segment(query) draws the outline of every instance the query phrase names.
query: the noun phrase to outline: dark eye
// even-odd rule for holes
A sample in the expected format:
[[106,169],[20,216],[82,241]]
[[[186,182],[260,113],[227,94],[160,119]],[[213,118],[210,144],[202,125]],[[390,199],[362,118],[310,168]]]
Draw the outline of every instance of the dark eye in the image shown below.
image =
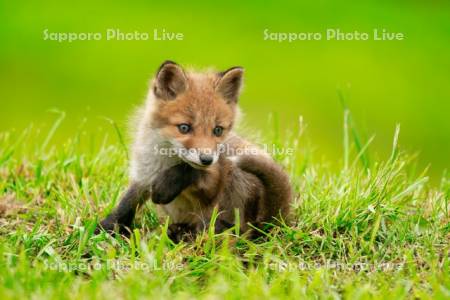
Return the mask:
[[182,123],[184,124],[181,124],[177,125],[178,129],[180,133],[185,134],[189,133],[191,130],[191,126],[188,124]]
[[223,127],[219,126],[216,126],[213,130],[213,134],[218,137],[220,137],[223,133]]

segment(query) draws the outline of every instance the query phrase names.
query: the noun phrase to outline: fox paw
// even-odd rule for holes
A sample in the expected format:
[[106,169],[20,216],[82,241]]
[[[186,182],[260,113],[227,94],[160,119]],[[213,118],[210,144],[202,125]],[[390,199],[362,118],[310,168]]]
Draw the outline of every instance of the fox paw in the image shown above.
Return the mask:
[[123,224],[111,218],[107,217],[98,224],[94,232],[94,234],[99,234],[102,230],[105,231],[110,234],[113,235],[117,233],[124,236],[129,236],[131,231],[130,228],[131,228],[131,224]]
[[184,223],[176,223],[174,224],[170,224],[168,228],[167,233],[168,237],[175,243],[178,243],[182,241],[186,241],[192,239],[195,234],[195,230],[194,229],[191,225]]

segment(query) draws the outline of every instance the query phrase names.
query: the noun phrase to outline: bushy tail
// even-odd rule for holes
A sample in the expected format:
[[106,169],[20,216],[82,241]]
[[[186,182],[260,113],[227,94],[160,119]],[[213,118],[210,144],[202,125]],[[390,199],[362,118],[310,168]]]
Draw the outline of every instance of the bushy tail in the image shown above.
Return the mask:
[[258,219],[258,223],[265,223],[263,222],[275,223],[277,218],[278,219],[288,220],[291,200],[291,187],[288,176],[285,171],[270,158],[259,155],[243,155],[238,158],[236,165],[244,171],[252,174],[259,178],[265,187],[265,195],[263,201],[263,208],[261,208],[261,214]]

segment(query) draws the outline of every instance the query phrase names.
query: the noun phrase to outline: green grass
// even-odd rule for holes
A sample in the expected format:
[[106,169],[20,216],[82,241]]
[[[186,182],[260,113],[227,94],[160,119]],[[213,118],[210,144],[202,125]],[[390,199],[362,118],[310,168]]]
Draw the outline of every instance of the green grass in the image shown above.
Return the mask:
[[449,259],[449,205],[450,183],[445,175],[438,186],[431,186],[425,174],[416,170],[414,158],[398,149],[398,129],[394,137],[392,154],[385,159],[368,158],[368,145],[358,137],[346,112],[342,169],[338,172],[332,171],[326,161],[316,161],[312,150],[301,133],[293,132],[282,142],[276,129],[271,140],[279,146],[295,148],[293,156],[278,155],[276,159],[285,166],[290,173],[295,191],[294,211],[296,224],[277,229],[258,244],[233,235],[233,231],[215,236],[209,233],[199,236],[194,243],[174,245],[166,237],[166,224],[158,224],[153,205],[149,202],[137,218],[137,228],[131,238],[113,238],[107,234],[93,235],[96,222],[113,208],[127,184],[127,154],[120,139],[101,133],[96,136],[79,131],[78,135],[62,144],[52,146],[52,137],[62,118],[45,134],[36,129],[30,129],[21,134],[4,132],[0,136],[0,298],[69,299],[205,298],[252,299],[281,298],[346,298],[350,299],[395,298],[450,298]]

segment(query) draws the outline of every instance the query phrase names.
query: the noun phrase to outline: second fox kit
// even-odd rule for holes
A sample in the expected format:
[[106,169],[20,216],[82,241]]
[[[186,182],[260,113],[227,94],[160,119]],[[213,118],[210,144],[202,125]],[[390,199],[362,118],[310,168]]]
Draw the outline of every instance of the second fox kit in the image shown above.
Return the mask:
[[[130,184],[119,204],[108,217],[101,222],[101,227],[106,230],[112,230],[117,226],[123,233],[132,224],[137,208],[149,198],[157,205],[160,212],[170,217],[169,236],[176,242],[188,234],[194,234],[208,226],[213,211],[216,207],[219,213],[215,226],[217,233],[235,224],[235,210],[239,212],[240,228],[244,232],[250,228],[249,224],[260,226],[265,223],[273,223],[288,216],[291,196],[291,191],[288,176],[267,154],[234,133],[233,128],[238,110],[237,103],[242,82],[243,68],[235,67],[219,73],[214,72],[198,73],[185,71],[174,62],[168,61],[161,65],[154,79],[145,104],[138,114],[133,146],[130,173]],[[225,147],[228,151],[219,151]]]

